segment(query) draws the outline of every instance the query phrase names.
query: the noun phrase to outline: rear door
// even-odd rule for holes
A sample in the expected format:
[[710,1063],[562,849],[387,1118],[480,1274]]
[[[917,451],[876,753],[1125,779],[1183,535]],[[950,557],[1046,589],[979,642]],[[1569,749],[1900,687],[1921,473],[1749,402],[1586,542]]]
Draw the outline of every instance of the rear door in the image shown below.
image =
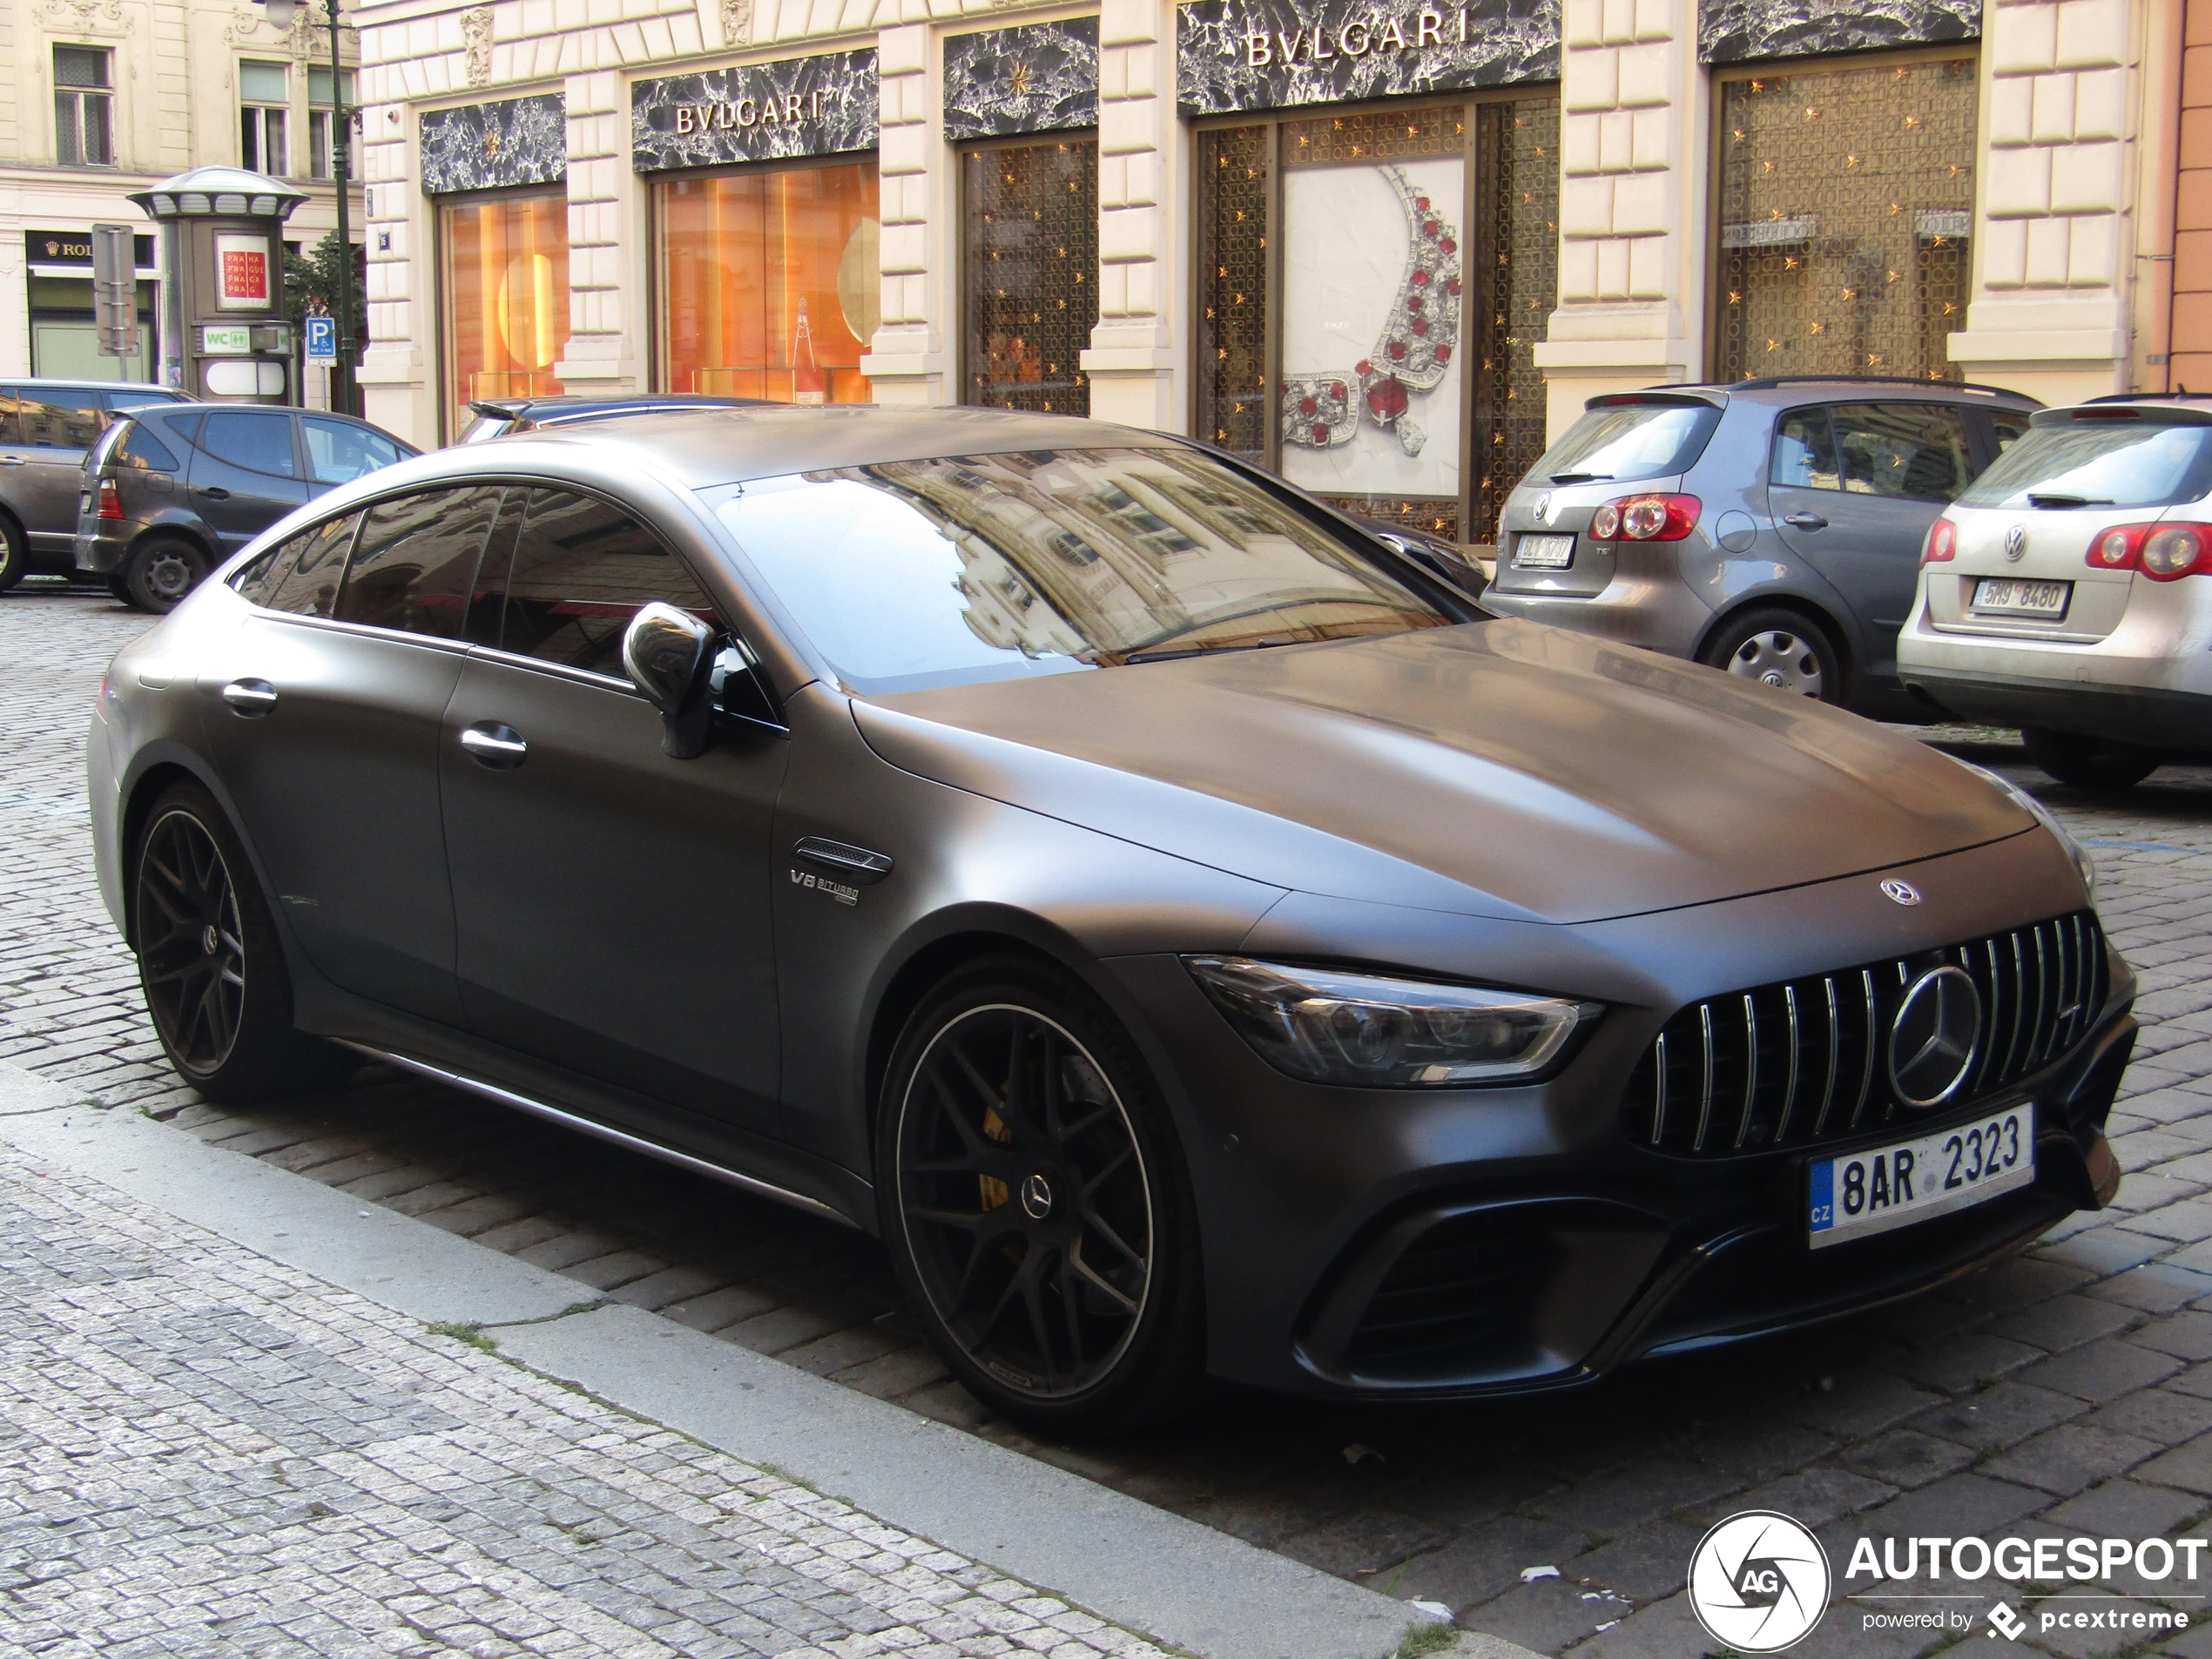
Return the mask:
[[4,496],[23,523],[33,549],[43,553],[66,553],[73,545],[84,459],[107,420],[104,394],[91,389],[17,386],[4,388],[14,405],[5,442],[0,444],[0,476],[5,476]]
[[1867,676],[1882,685],[1895,684],[1895,640],[1912,605],[1921,547],[1932,520],[1976,475],[1975,451],[1964,409],[1933,401],[1887,401],[1813,407],[1786,412],[1778,421],[1770,469],[1769,507],[1784,544],[1840,593],[1858,624]]
[[401,460],[403,452],[395,441],[372,428],[313,415],[300,416],[310,489],[314,495]]
[[266,408],[214,410],[203,421],[192,462],[188,494],[190,502],[219,539],[218,561],[309,499],[310,494],[295,439],[293,416],[284,411]]

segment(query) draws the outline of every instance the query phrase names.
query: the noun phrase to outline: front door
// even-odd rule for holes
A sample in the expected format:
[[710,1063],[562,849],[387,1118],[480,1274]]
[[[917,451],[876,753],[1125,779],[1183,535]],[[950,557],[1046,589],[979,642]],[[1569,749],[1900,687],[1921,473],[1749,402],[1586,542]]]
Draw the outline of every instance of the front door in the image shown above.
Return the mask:
[[73,546],[85,455],[105,425],[105,398],[98,390],[33,387],[4,388],[5,410],[0,416],[0,496],[18,514],[33,549],[43,553],[68,552]]
[[778,1028],[770,906],[771,832],[786,746],[779,738],[722,738],[696,760],[664,757],[661,718],[621,675],[620,637],[638,607],[658,599],[712,617],[712,602],[679,559],[624,509],[579,493],[533,490],[514,556],[496,651],[478,651],[465,666],[444,723],[440,762],[462,998],[469,1027],[486,1039],[617,1086],[759,1132],[779,1133]]
[[190,503],[218,538],[218,560],[241,548],[255,536],[309,499],[311,492],[298,455],[292,415],[274,409],[223,409],[210,414],[200,425],[188,484]]
[[1911,610],[1923,541],[1935,517],[1975,476],[1974,453],[1963,409],[1935,402],[1887,401],[1799,409],[1784,415],[1778,428],[1769,489],[1770,511],[1783,541],[1838,590],[1857,621],[1866,676],[1882,685],[1894,684],[1896,637]]

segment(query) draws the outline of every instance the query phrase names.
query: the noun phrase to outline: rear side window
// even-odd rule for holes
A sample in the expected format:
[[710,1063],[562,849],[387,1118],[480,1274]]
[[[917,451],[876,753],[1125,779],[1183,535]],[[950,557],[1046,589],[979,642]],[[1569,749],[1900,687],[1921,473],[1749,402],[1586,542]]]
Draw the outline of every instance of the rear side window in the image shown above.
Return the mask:
[[248,600],[270,610],[326,618],[334,615],[347,555],[362,515],[354,513],[327,520],[291,538],[248,566],[237,583],[237,590]]
[[444,639],[460,638],[473,603],[479,602],[478,570],[505,491],[496,485],[429,491],[378,502],[368,510],[359,543],[348,564],[336,612],[338,619]]
[[14,419],[21,435],[10,440],[34,448],[87,448],[98,439],[107,421],[103,394],[93,390],[77,391],[62,388],[19,388]]
[[341,421],[305,416],[302,424],[311,475],[317,482],[334,484],[346,482],[397,462],[401,453],[395,441],[371,428]]
[[1605,406],[1587,411],[1569,431],[1546,452],[1532,471],[1531,482],[1559,483],[1602,481],[1630,482],[1680,473],[1696,463],[1720,419],[1720,409],[1703,402],[1653,401]]
[[1825,407],[1789,412],[1779,423],[1770,469],[1770,482],[1779,486],[1835,490],[1842,488],[1831,421]]
[[2200,499],[2212,488],[2212,428],[2195,425],[2168,425],[2138,420],[2097,419],[2033,426],[1989,468],[1959,501],[1965,506],[2068,509],[2079,507],[2160,508]]
[[288,478],[296,475],[290,416],[281,414],[223,410],[208,415],[199,446],[219,460],[247,470]]
[[624,675],[619,656],[621,636],[637,610],[647,603],[662,601],[717,622],[710,598],[681,562],[630,513],[599,500],[563,490],[533,490],[514,551],[499,645],[509,652],[618,678]]
[[1974,467],[1965,411],[1952,406],[1930,403],[1880,403],[1822,407],[1789,412],[1778,424],[1770,470],[1770,483],[1940,503],[1951,502],[1973,480]]
[[1989,412],[1996,450],[2001,455],[2030,429],[2030,416],[2025,413],[2000,409]]
[[109,454],[111,462],[172,474],[179,469],[180,462],[173,452],[143,422],[125,420],[121,426],[121,435]]

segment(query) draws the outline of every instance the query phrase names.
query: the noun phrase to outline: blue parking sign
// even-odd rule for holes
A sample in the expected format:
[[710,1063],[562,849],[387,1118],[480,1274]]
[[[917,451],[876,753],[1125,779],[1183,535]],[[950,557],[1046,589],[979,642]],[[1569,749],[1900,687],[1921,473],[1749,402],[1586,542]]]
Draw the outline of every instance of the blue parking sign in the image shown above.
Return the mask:
[[334,361],[337,355],[337,330],[335,319],[327,315],[309,315],[305,319],[306,338],[306,357],[310,361]]

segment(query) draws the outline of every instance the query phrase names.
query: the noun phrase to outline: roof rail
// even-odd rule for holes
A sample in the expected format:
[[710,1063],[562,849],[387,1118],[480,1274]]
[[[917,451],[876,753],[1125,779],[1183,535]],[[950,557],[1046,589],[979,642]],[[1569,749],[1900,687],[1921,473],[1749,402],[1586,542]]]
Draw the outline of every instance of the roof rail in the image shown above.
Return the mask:
[[1978,383],[1932,380],[1925,377],[1837,374],[1791,374],[1761,377],[1725,383],[1725,389],[1770,389],[1794,384],[1816,383],[1853,383],[1912,385],[1918,387],[1973,391],[2006,396],[2024,396],[2013,390]]

